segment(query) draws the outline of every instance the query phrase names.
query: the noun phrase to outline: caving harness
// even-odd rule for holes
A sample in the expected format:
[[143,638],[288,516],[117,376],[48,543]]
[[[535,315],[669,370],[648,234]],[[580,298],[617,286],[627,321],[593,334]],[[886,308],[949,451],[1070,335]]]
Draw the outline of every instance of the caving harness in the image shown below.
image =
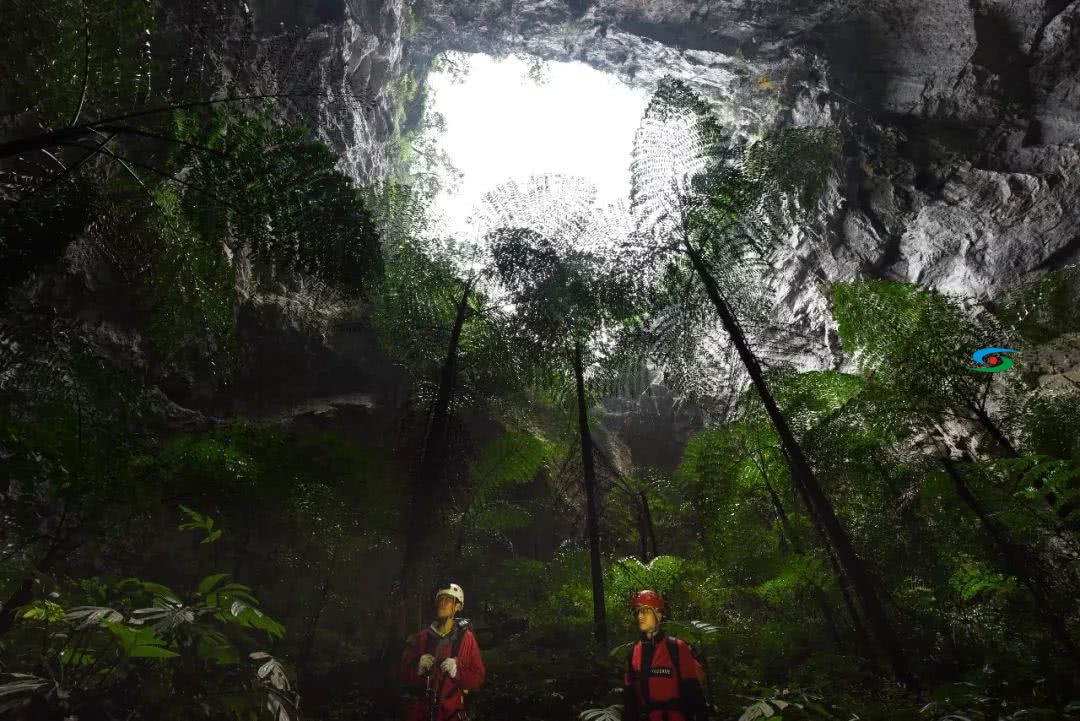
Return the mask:
[[[424,632],[421,653],[432,655],[438,664],[438,654],[439,650],[449,644],[451,652],[444,658],[458,658],[465,632],[469,627],[469,619],[456,619],[456,625],[452,631],[432,644],[436,634]],[[435,665],[427,675],[425,694],[429,706],[429,721],[437,721],[441,702],[443,687],[447,674],[442,672],[438,673],[438,683],[435,682]],[[467,721],[467,715],[463,707],[457,710],[452,721]],[[462,690],[463,699],[466,694],[468,690]]]
[[[677,712],[685,719],[684,707],[680,692],[681,681],[680,654],[676,637],[665,634],[664,640],[672,668],[652,668],[653,655],[658,644],[641,642],[640,668],[635,671],[633,667],[634,648],[632,648],[627,662],[629,675],[643,702],[640,707],[640,719],[650,719],[652,711],[663,711],[663,721],[670,721],[671,711]],[[664,701],[652,700],[650,689],[650,679],[654,674],[658,676],[671,676],[671,681],[674,685],[674,698]]]

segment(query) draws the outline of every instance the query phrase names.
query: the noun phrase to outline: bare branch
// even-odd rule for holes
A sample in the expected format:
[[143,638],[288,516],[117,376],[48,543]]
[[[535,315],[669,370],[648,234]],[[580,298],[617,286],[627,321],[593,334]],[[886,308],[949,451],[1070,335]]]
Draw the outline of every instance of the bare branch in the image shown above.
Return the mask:
[[68,124],[68,128],[74,126],[79,119],[85,103],[88,86],[90,62],[90,39],[89,14],[85,0],[80,1],[83,7],[84,23],[84,70],[79,101],[72,117]]

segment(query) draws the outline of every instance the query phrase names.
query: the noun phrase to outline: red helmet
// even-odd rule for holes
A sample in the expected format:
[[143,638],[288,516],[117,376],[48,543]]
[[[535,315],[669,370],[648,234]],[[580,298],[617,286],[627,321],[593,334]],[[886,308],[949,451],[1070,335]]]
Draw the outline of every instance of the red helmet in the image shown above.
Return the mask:
[[662,613],[666,614],[666,606],[663,598],[658,592],[651,590],[642,590],[633,597],[630,606],[632,612],[639,607],[644,606],[650,607]]

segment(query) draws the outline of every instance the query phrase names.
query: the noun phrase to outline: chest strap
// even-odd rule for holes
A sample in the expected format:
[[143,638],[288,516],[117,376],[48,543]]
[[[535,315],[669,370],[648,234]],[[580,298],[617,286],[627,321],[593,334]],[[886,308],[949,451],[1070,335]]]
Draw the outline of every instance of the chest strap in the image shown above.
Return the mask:
[[[646,653],[646,650],[654,651],[656,646],[642,644],[642,650],[639,668],[636,675],[637,686],[646,711],[657,710],[682,710],[682,701],[678,698],[668,701],[653,701],[650,694],[649,683],[651,672],[653,653]],[[677,688],[681,685],[680,655],[677,638],[673,636],[666,636],[665,640],[673,670],[673,675]],[[634,676],[632,665],[633,650],[628,661],[631,668],[631,675]]]

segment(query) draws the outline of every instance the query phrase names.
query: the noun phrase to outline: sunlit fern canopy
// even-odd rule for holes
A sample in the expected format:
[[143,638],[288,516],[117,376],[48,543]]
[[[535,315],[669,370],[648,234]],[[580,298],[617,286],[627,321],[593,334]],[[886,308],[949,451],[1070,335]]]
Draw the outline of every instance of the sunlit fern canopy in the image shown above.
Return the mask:
[[646,111],[635,142],[632,166],[631,214],[635,228],[624,245],[627,262],[650,289],[648,312],[639,317],[630,335],[634,343],[651,348],[670,383],[724,417],[730,405],[716,400],[733,396],[746,382],[704,287],[686,254],[690,243],[702,257],[719,292],[764,360],[780,359],[792,342],[799,342],[798,330],[773,322],[778,313],[772,268],[783,239],[797,222],[813,222],[808,213],[820,197],[840,147],[835,130],[786,128],[747,144],[731,129],[722,127],[708,103],[685,82],[668,78],[661,82]]

